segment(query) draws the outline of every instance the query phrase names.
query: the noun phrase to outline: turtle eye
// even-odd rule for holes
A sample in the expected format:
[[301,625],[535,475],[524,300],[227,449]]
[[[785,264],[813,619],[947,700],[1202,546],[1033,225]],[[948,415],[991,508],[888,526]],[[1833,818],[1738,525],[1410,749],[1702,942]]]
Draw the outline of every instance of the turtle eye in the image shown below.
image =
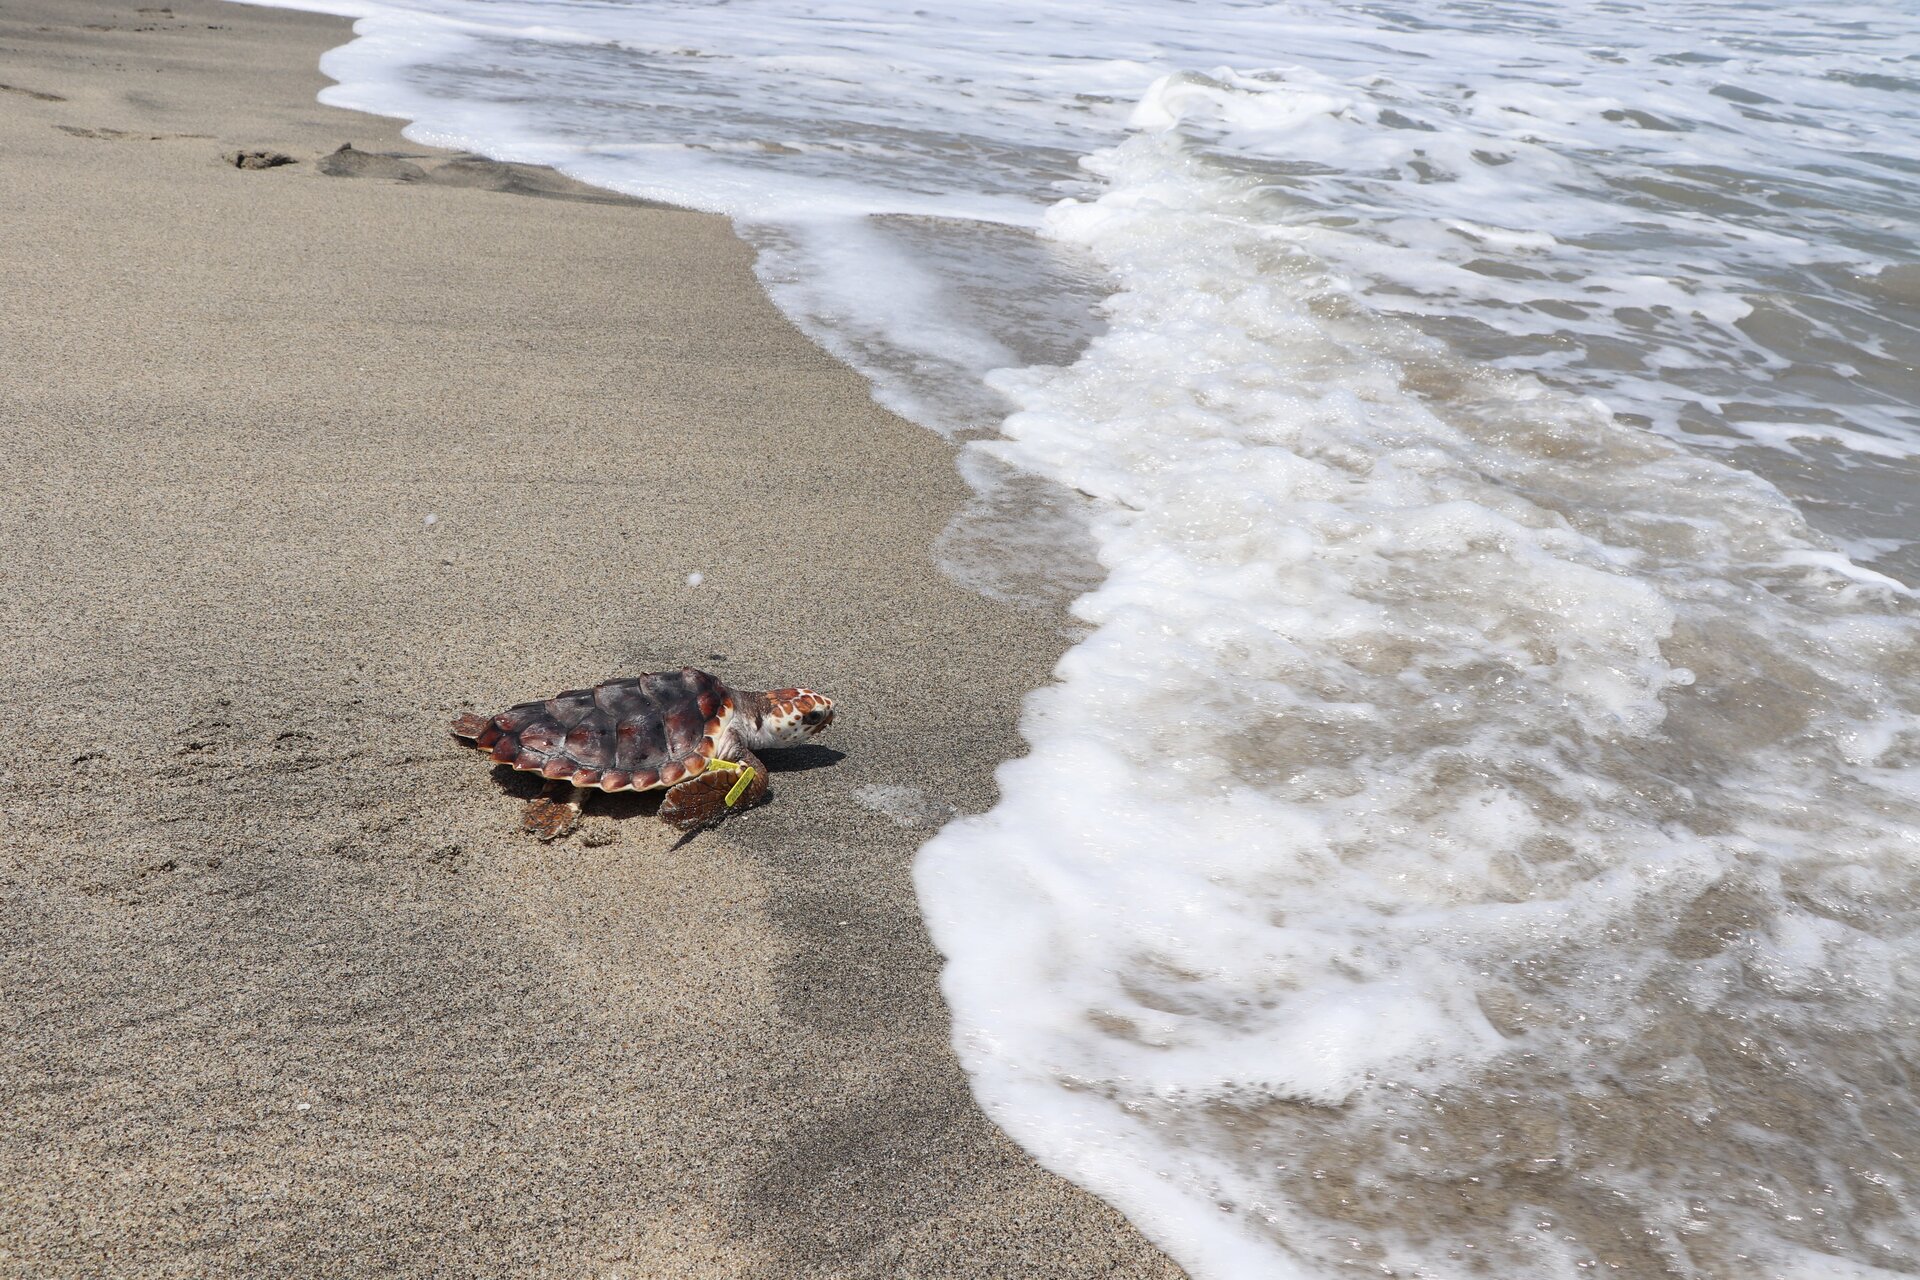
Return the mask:
[[806,713],[803,717],[803,723],[810,725],[814,725],[819,723],[826,717],[823,711],[817,709]]

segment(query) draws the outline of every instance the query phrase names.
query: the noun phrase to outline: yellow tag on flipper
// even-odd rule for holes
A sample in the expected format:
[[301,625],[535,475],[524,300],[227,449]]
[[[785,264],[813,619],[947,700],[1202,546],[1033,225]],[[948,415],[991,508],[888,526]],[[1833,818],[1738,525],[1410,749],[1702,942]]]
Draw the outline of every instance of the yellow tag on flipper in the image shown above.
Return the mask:
[[709,760],[707,766],[708,770],[721,769],[737,771],[739,776],[724,798],[724,802],[727,807],[735,807],[753,781],[756,773],[752,768],[741,763],[716,757]]

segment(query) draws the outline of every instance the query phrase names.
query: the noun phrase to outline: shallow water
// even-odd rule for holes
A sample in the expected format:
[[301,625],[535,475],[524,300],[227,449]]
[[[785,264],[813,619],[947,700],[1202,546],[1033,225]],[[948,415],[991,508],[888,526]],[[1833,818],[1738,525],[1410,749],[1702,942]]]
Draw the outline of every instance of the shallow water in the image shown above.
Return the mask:
[[[937,549],[957,579],[1019,606],[1069,601],[1081,638],[1026,712],[1032,754],[1001,769],[1002,804],[941,828],[917,866],[962,1056],[988,1113],[1046,1163],[1113,1201],[1198,1276],[1825,1276],[1915,1273],[1920,1231],[1905,1170],[1920,1146],[1911,1096],[1920,828],[1920,635],[1907,582],[1920,581],[1914,484],[1919,437],[1920,17],[1891,5],[1655,5],[1118,3],[1087,11],[970,1],[958,7],[368,0],[356,43],[328,55],[329,102],[414,118],[413,134],[735,217],[775,301],[905,415],[957,438],[978,497]],[[939,802],[882,789],[861,801],[892,821],[937,827]]]

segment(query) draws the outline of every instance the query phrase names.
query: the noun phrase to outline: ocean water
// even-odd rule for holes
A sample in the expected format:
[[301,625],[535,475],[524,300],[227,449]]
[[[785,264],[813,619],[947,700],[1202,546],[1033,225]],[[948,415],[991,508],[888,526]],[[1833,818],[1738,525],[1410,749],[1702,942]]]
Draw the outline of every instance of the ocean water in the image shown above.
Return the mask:
[[313,0],[359,20],[354,42],[327,55],[328,102],[412,119],[412,135],[734,217],[776,302],[903,414],[958,441],[977,499],[933,550],[956,578],[1045,619],[1067,606],[1075,643],[1024,715],[1031,753],[1002,767],[997,808],[951,821],[939,801],[883,786],[860,802],[932,835],[915,869],[963,1060],[986,1112],[1047,1165],[1116,1204],[1197,1277],[1834,1277],[1920,1275],[1920,996],[1920,242],[1920,13],[1903,4],[1115,1],[1094,5],[504,0]]

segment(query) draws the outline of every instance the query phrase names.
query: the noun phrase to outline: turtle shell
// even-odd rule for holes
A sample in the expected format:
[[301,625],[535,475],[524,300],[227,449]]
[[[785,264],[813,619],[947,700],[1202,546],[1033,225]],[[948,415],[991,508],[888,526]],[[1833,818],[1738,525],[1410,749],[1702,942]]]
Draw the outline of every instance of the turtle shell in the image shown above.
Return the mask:
[[663,788],[702,773],[715,756],[734,702],[731,691],[713,675],[691,668],[607,681],[592,688],[565,691],[546,699],[518,704],[489,718],[466,714],[452,723],[453,734],[515,769],[610,792]]

